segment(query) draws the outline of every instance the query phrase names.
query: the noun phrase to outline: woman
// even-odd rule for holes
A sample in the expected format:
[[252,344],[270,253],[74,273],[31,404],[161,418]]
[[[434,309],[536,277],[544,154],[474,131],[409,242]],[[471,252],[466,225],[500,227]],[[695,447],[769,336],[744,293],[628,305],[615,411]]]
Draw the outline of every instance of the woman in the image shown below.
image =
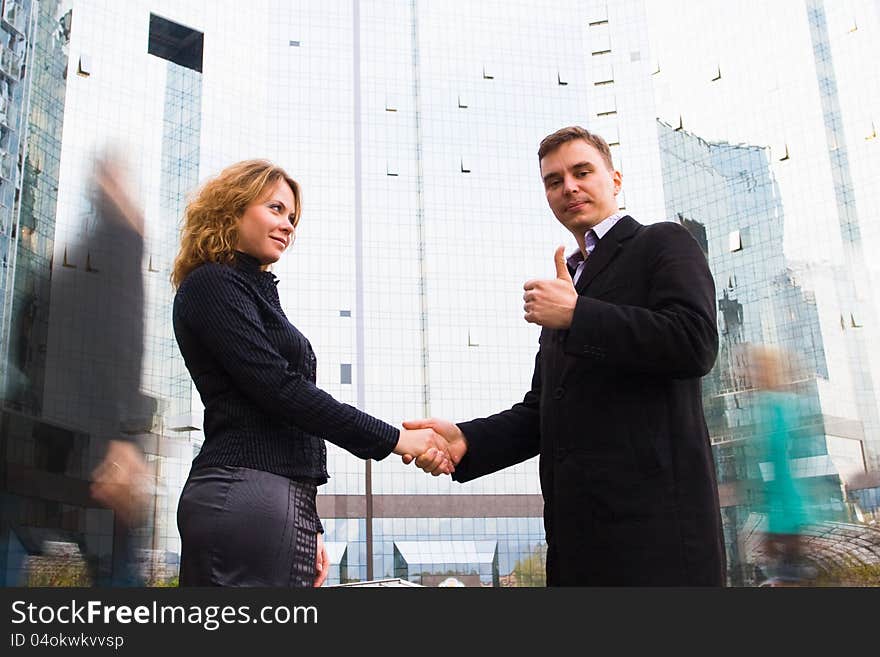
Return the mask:
[[185,210],[181,248],[172,271],[172,282],[177,288],[173,311],[174,330],[183,358],[204,403],[204,446],[194,462],[179,503],[178,524],[182,540],[180,586],[321,586],[328,572],[328,562],[315,501],[317,486],[327,482],[325,438],[361,458],[381,459],[393,452],[409,459],[420,456],[419,467],[436,475],[453,471],[444,440],[431,430],[399,430],[335,399],[315,386],[316,359],[308,340],[287,320],[278,298],[275,278],[267,269],[292,244],[301,209],[299,186],[288,174],[268,161],[254,160],[233,164],[204,185]]
[[745,344],[740,347],[746,361],[754,396],[757,429],[750,452],[763,482],[761,501],[758,508],[766,517],[766,530],[763,537],[764,562],[762,568],[769,578],[759,586],[771,587],[804,585],[814,573],[807,562],[802,536],[807,526],[819,520],[816,514],[817,499],[810,478],[797,477],[792,459],[810,454],[811,437],[804,434],[804,427],[809,425],[804,421],[796,388],[798,376],[794,355],[774,345]]

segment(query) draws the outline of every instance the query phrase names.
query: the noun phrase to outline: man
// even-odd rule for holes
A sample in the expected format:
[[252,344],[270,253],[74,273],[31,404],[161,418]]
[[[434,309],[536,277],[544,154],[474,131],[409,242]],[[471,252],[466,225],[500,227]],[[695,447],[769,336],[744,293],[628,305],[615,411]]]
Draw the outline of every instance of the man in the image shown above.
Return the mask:
[[718,348],[714,286],[704,254],[688,231],[669,221],[646,226],[618,213],[617,195],[623,178],[613,167],[609,147],[602,138],[579,127],[567,127],[547,136],[537,152],[548,204],[558,220],[574,235],[580,249],[565,262],[562,246],[555,252],[557,278],[525,283],[525,319],[542,326],[532,385],[522,402],[499,414],[458,424],[434,418],[404,423],[407,428],[430,427],[448,439],[456,467],[453,479],[462,483],[539,455],[547,545],[547,585],[723,585],[724,552],[714,468],[702,406],[700,378],[712,368]]
[[[91,494],[94,501],[114,512],[112,556],[109,564],[100,558],[95,564],[95,584],[99,586],[140,586],[145,583],[138,564],[138,552],[145,547],[142,530],[152,498],[149,489],[150,472],[140,444],[131,432],[146,434],[150,429],[155,402],[140,392],[144,325],[144,283],[141,269],[144,246],[144,216],[130,192],[122,159],[108,152],[96,161],[92,195],[95,220],[86,227],[89,257],[86,271],[79,274],[75,292],[76,308],[72,323],[67,329],[77,335],[88,364],[94,397],[87,399],[88,418],[82,421],[96,444],[106,441],[105,457],[92,472]],[[67,394],[79,400],[77,391],[71,388]]]

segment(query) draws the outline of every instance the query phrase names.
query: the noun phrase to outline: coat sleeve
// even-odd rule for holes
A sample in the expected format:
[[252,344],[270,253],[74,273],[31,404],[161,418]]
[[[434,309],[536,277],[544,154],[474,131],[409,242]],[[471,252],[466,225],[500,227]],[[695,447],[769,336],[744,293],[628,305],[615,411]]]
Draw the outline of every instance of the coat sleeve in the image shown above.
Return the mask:
[[538,455],[540,447],[540,412],[541,364],[540,351],[536,356],[531,389],[526,394],[523,400],[509,409],[485,418],[476,419],[458,424],[468,443],[468,451],[454,472],[453,479],[462,483],[516,464]]
[[396,428],[333,398],[292,367],[271,343],[259,314],[253,292],[225,266],[202,266],[189,275],[178,292],[177,308],[181,320],[231,379],[244,396],[270,416],[282,417],[306,433],[322,437],[361,458],[381,459],[388,455],[397,443],[399,432]]
[[705,255],[686,229],[670,221],[644,227],[645,234],[639,238],[649,240],[648,254],[639,275],[646,277],[647,299],[645,306],[621,305],[580,295],[578,299],[570,331],[565,344],[566,354],[589,359],[623,372],[678,378],[700,377],[708,373],[714,364],[718,348],[714,284]]

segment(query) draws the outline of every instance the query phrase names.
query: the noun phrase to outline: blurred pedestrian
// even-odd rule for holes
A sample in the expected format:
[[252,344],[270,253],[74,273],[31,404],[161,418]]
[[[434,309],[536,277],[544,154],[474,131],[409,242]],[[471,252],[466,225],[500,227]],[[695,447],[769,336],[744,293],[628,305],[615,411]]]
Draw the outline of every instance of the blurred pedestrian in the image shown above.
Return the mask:
[[804,559],[803,532],[806,526],[814,521],[813,508],[803,480],[797,477],[792,462],[796,448],[797,432],[802,423],[796,386],[797,378],[794,355],[775,345],[746,345],[744,350],[751,386],[755,393],[756,434],[753,440],[752,451],[759,466],[762,482],[761,508],[766,518],[766,529],[763,539],[763,551],[767,562],[761,566],[768,579],[761,586],[783,586],[800,585],[810,578],[811,570]]
[[144,579],[139,567],[140,533],[151,497],[146,462],[136,434],[150,429],[153,402],[140,392],[144,330],[144,287],[142,271],[144,244],[144,218],[126,178],[126,168],[121,158],[108,153],[96,159],[93,186],[94,222],[87,231],[88,256],[78,292],[82,352],[97,393],[88,399],[88,410],[84,414],[93,441],[106,441],[105,457],[92,472],[91,494],[94,500],[114,512],[113,556],[109,574],[100,568],[95,582],[100,585],[129,586],[144,584]]

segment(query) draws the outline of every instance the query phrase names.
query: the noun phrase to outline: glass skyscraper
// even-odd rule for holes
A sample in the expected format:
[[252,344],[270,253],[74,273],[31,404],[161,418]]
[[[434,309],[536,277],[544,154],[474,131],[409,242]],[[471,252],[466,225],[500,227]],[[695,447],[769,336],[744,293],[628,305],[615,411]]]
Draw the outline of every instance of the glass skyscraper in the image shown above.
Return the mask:
[[679,2],[647,4],[654,61],[654,79],[667,218],[677,218],[703,239],[717,286],[721,349],[715,370],[704,380],[704,400],[718,468],[732,583],[751,583],[752,554],[748,554],[755,501],[749,492],[762,473],[748,470],[746,447],[755,425],[748,381],[735,380],[737,343],[775,343],[798,355],[805,375],[799,386],[801,406],[797,453],[791,456],[798,480],[818,487],[817,505],[829,521],[858,520],[877,512],[867,487],[880,458],[878,350],[878,262],[868,255],[878,248],[877,187],[871,182],[880,170],[873,110],[879,100],[877,76],[856,74],[862,62],[877,60],[879,23],[876,3],[807,1],[764,4],[749,12],[729,3],[709,2],[696,7]]
[[720,489],[730,577],[734,584],[744,584],[751,578],[751,556],[745,543],[755,526],[754,514],[760,513],[759,497],[765,476],[752,454],[762,431],[756,394],[746,372],[742,347],[748,344],[775,344],[804,360],[797,387],[799,395],[797,436],[791,454],[793,468],[812,493],[811,498],[821,517],[840,521],[847,520],[841,476],[863,471],[861,443],[856,437],[825,437],[834,430],[825,424],[816,380],[828,374],[814,295],[799,287],[784,255],[784,211],[770,167],[770,150],[741,144],[711,143],[661,122],[658,126],[668,216],[675,216],[704,247],[717,288],[720,348],[715,368],[704,380],[704,405],[713,445]]

